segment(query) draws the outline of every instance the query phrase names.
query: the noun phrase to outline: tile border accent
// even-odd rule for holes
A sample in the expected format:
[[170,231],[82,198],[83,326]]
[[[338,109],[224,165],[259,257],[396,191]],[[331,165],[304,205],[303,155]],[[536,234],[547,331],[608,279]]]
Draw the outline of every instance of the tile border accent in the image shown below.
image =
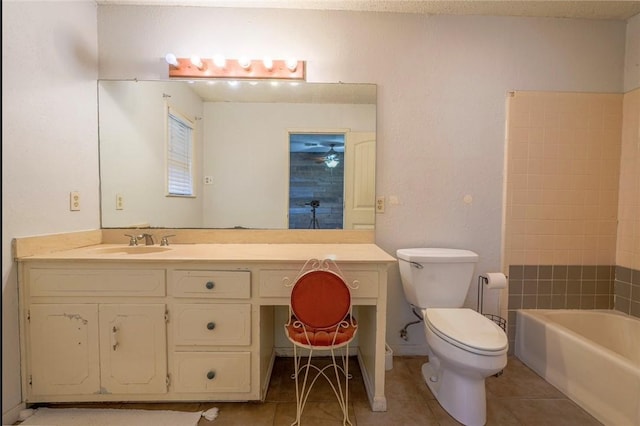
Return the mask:
[[614,288],[615,298],[614,309],[632,316],[640,317],[640,270],[637,270],[620,266],[616,266],[615,271]]

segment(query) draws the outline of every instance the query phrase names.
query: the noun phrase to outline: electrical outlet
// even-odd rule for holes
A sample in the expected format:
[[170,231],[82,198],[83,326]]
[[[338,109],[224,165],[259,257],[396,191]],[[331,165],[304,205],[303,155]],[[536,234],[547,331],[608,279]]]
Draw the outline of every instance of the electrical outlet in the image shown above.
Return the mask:
[[124,200],[122,194],[116,194],[116,210],[123,210],[124,208]]
[[70,193],[70,211],[79,211],[80,209],[80,195],[78,191],[73,191],[71,192]]
[[385,209],[385,198],[384,196],[380,196],[376,198],[376,212],[379,213],[384,213]]
[[211,176],[204,176],[204,183],[205,185],[209,185],[213,184],[213,177]]

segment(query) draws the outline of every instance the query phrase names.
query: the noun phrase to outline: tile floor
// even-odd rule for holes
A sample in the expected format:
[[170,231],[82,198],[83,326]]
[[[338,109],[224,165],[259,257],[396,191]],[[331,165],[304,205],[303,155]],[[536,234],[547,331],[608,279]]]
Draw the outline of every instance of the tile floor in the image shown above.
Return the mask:
[[[486,383],[487,397],[487,425],[508,425],[593,426],[602,424],[537,375],[515,357],[509,357],[508,364],[501,376],[488,378]],[[392,370],[386,372],[386,392],[389,409],[385,412],[371,412],[357,362],[353,358],[349,368],[354,377],[350,385],[350,418],[353,425],[362,426],[369,425],[402,426],[460,425],[441,408],[423,381],[419,371],[425,357],[394,357]],[[289,358],[277,358],[270,386],[265,402],[235,403],[227,402],[150,404],[146,403],[74,404],[57,404],[53,406],[63,406],[178,410],[187,411],[203,411],[213,407],[219,407],[219,416],[211,423],[202,417],[198,426],[236,426],[290,425],[295,417],[295,384],[290,378],[293,360]],[[327,383],[318,382],[312,392],[303,415],[303,425],[308,426],[323,426],[340,425],[342,417],[336,401]]]

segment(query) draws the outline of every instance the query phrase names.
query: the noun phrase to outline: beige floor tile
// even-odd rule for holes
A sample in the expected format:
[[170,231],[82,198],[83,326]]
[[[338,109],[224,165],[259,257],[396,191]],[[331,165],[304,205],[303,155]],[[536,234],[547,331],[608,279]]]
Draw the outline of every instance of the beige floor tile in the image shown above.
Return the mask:
[[495,399],[487,399],[487,425],[500,426],[518,426],[522,424],[510,409],[506,403],[501,399],[493,398]]
[[597,426],[602,424],[570,400],[566,399],[505,399],[504,403],[524,426]]
[[[302,413],[301,422],[304,426],[337,426],[343,424],[343,415],[337,400],[330,402],[307,402]],[[296,403],[278,403],[274,422],[273,425],[289,425],[295,420],[296,414]],[[352,404],[349,404],[349,418],[353,426],[357,424]]]
[[504,370],[503,374],[497,377],[492,376],[486,379],[486,383],[487,398],[492,398],[496,397],[503,398],[566,398],[563,394],[514,357],[509,357],[507,366]]
[[433,397],[422,379],[419,366],[412,360],[408,361],[401,357],[396,357],[394,360],[394,367],[385,373],[385,393],[388,397],[392,397],[397,400],[408,401],[418,401],[422,402],[426,399],[433,399]]
[[[296,400],[296,389],[295,380],[290,377],[294,368],[292,359],[283,359],[276,361],[266,399],[269,402],[292,402]],[[354,358],[350,360],[349,369],[349,373],[352,377],[349,381],[349,400],[353,401],[358,400],[367,400],[367,396],[362,377],[357,361]],[[335,394],[330,384],[324,377],[320,376],[313,385],[309,394],[308,400],[315,402],[326,402],[337,401]],[[326,373],[334,387],[338,390],[334,370],[329,368]],[[309,374],[308,385],[312,382],[315,370],[311,369]],[[314,361],[318,366],[328,365],[328,360],[321,360],[318,362]],[[341,380],[340,385],[344,387],[344,379],[341,373]],[[302,388],[302,379],[298,385]]]
[[387,412],[372,412],[368,402],[354,402],[354,410],[358,426],[386,426],[390,425],[399,426],[427,426],[439,424],[430,409],[426,401],[418,399],[410,400],[400,400],[389,396],[387,399]]

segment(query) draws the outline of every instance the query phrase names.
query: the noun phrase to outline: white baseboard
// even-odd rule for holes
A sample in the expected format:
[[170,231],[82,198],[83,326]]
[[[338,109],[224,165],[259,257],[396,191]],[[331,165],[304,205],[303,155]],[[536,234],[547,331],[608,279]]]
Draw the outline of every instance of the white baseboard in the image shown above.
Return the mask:
[[2,425],[13,425],[19,418],[19,412],[26,408],[26,403],[19,403],[19,404],[3,413],[2,416]]

